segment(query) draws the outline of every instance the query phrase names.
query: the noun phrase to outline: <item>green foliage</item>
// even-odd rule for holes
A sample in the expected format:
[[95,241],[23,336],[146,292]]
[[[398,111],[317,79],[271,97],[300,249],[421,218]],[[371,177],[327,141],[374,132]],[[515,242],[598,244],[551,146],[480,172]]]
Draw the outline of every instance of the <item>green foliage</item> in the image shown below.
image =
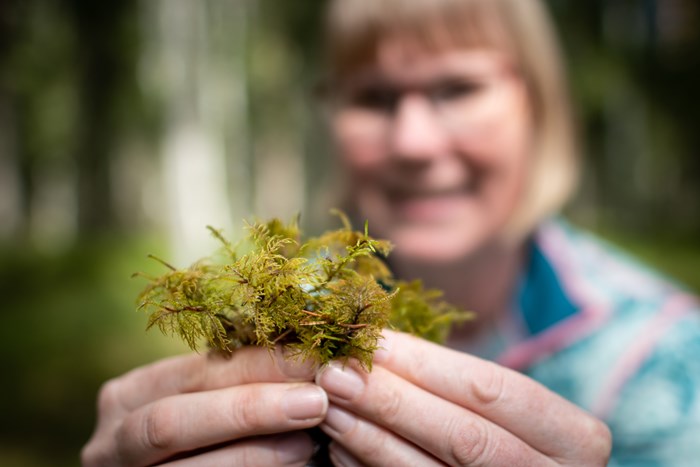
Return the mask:
[[286,225],[278,219],[247,225],[248,236],[235,246],[219,231],[210,227],[211,232],[222,244],[220,262],[210,259],[200,260],[187,269],[180,270],[157,258],[169,271],[159,277],[153,277],[139,298],[139,307],[150,313],[148,327],[158,327],[163,333],[177,335],[196,351],[201,340],[220,352],[229,353],[240,346],[257,345],[271,348],[278,344],[286,345],[294,355],[324,363],[334,359],[356,358],[369,370],[383,328],[389,326],[437,341],[445,340],[451,322],[472,316],[439,300],[441,292],[433,290],[424,290],[419,282],[404,283],[394,280],[383,259],[392,250],[389,242],[372,238],[365,224],[364,232],[354,231],[343,213],[338,213],[345,227],[301,243],[301,233],[295,220]]
[[441,300],[442,292],[434,289],[425,290],[419,280],[409,282],[401,281],[397,283],[400,293],[397,293],[392,301],[391,323],[396,330],[410,333],[438,343],[444,342],[447,338],[451,325],[456,322],[461,322],[473,318],[472,313],[462,311]]

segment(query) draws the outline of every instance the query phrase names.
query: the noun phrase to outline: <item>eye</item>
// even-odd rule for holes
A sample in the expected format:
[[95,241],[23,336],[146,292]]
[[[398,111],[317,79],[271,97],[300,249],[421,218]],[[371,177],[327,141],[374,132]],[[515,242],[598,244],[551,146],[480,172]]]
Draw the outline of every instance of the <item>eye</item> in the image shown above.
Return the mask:
[[474,81],[460,80],[450,80],[437,85],[430,90],[430,97],[435,103],[452,101],[469,97],[477,93],[483,86],[479,83]]
[[367,86],[357,90],[349,97],[349,104],[356,107],[368,110],[384,112],[389,113],[393,112],[399,99],[399,93],[389,87],[381,86]]

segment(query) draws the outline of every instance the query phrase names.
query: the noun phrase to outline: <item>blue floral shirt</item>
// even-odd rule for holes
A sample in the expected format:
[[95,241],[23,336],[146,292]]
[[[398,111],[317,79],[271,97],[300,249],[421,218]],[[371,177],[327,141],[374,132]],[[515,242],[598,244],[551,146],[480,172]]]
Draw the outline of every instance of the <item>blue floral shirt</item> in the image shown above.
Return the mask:
[[530,251],[528,266],[509,320],[510,329],[497,359],[500,363],[523,372],[606,422],[612,431],[613,445],[610,466],[700,466],[700,306],[691,294],[619,252],[611,246],[560,221],[547,221],[535,234]]

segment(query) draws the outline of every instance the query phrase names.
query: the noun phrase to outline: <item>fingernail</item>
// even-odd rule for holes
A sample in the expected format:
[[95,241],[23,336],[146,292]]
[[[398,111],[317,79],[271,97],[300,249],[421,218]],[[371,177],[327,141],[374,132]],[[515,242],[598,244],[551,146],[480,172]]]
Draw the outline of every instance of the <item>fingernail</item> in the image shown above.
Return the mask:
[[286,436],[275,445],[275,451],[280,464],[299,464],[297,463],[308,461],[313,454],[313,444],[307,437],[301,436],[294,435],[290,436]]
[[282,404],[285,413],[289,419],[296,420],[305,420],[321,418],[327,410],[328,402],[326,393],[321,388],[310,385],[290,389],[285,393]]
[[327,391],[329,394],[345,400],[352,400],[361,394],[364,389],[364,382],[360,375],[348,366],[344,367],[334,361],[321,371],[317,377],[317,384]]
[[337,433],[341,435],[351,430],[357,422],[357,419],[347,412],[335,406],[331,405],[328,409],[324,422],[321,426],[326,426]]

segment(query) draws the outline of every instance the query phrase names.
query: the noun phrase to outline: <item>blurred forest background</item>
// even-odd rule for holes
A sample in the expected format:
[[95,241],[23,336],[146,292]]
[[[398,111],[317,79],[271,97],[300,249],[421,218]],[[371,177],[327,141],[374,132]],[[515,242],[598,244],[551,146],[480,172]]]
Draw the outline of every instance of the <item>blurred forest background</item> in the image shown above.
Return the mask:
[[[233,234],[249,215],[289,217],[300,210],[307,229],[317,230],[325,225],[328,193],[333,180],[332,156],[310,92],[317,77],[318,20],[323,1],[235,0],[1,0],[0,5],[0,362],[4,381],[0,390],[0,466],[76,465],[78,452],[94,425],[94,399],[100,383],[135,366],[184,349],[156,333],[144,334],[145,316],[135,313],[135,297],[145,283],[129,277],[133,271],[159,272],[159,266],[145,259],[149,252],[183,266],[215,247],[204,226],[210,223]],[[580,194],[569,210],[569,217],[626,248],[695,290],[700,291],[700,18],[700,4],[695,0],[548,0],[567,54],[573,90],[586,145],[586,173]]]

